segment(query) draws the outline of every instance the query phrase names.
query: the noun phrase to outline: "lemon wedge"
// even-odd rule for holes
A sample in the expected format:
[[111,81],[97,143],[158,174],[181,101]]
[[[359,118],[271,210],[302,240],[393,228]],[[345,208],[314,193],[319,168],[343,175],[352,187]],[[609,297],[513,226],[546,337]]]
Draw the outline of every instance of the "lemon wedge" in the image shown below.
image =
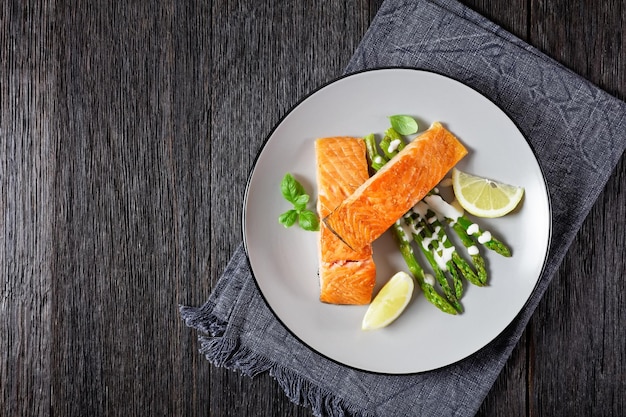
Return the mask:
[[463,172],[453,167],[452,174],[452,183],[455,196],[459,204],[468,212],[479,217],[491,218],[500,217],[510,212],[517,207],[523,196],[524,192],[524,188],[495,181]]
[[363,319],[362,324],[362,330],[369,330],[378,329],[386,326],[393,322],[403,311],[410,302],[414,288],[414,281],[407,273],[401,271],[392,276],[388,282],[382,287],[369,306]]

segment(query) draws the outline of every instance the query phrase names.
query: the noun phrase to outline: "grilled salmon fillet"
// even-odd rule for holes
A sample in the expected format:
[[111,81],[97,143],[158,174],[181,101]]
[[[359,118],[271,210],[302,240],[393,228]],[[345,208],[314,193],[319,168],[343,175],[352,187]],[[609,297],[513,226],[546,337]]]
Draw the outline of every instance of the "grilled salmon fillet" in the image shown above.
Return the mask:
[[418,136],[376,173],[361,185],[326,217],[322,217],[323,223],[345,243],[351,248],[358,250],[369,245],[437,185],[449,170],[467,154],[467,150],[450,131],[438,122],[434,122],[429,129]]
[[[320,227],[319,251],[320,301],[334,304],[368,304],[371,300],[376,274],[376,269],[372,256],[371,245],[363,245],[355,251],[344,243],[321,222]],[[350,137],[329,137],[317,139],[315,143],[318,193],[317,209],[320,218],[326,217],[361,185],[369,178],[365,144],[362,139]]]

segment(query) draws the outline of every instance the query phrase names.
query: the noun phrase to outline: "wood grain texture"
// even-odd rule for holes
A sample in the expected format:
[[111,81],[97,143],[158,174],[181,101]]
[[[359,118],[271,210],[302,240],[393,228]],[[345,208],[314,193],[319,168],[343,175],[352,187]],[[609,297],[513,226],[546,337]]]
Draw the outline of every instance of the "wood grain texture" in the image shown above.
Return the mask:
[[32,5],[5,1],[0,7],[0,261],[0,272],[3,282],[0,292],[0,406],[0,415],[46,416],[51,399],[51,332],[49,324],[53,318],[50,313],[52,277],[50,263],[53,251],[52,230],[53,226],[51,189],[55,169],[54,144],[56,138],[53,117],[55,110],[56,76],[54,44],[45,42],[55,30],[53,9],[50,4]]
[[52,353],[51,410],[58,415],[131,415],[159,413],[185,416],[208,402],[208,392],[197,385],[198,378],[209,378],[209,369],[199,366],[202,358],[190,357],[197,344],[178,318],[177,305],[184,300],[198,303],[209,289],[210,219],[210,148],[208,123],[210,110],[207,60],[211,55],[196,54],[197,45],[209,45],[205,30],[210,24],[210,10],[186,9],[182,3],[166,2],[155,4],[58,3],[58,114],[59,126],[54,184],[54,257],[52,261],[52,342],[55,347]]
[[[180,321],[178,304],[200,305],[208,296],[241,238],[241,211],[246,178],[267,135],[285,112],[307,93],[341,73],[383,1],[337,0],[326,2],[260,2],[244,0],[134,2],[22,1],[13,0],[0,4],[0,274],[5,278],[0,295],[0,416],[150,415],[201,416],[311,416],[310,410],[292,404],[269,374],[251,378],[210,365],[198,352],[197,335]],[[519,344],[480,410],[479,416],[619,416],[626,407],[626,345],[624,283],[626,164],[623,157],[576,239]],[[516,0],[511,2],[464,0],[465,4],[619,98],[626,99],[626,59],[625,38],[626,6],[623,1]]]

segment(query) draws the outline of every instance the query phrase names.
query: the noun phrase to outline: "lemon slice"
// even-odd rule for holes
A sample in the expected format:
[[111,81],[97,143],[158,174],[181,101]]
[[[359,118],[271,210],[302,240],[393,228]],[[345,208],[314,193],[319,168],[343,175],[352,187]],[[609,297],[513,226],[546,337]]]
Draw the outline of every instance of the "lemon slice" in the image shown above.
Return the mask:
[[491,218],[500,217],[510,212],[517,207],[523,196],[524,192],[524,188],[498,182],[488,179],[472,175],[453,168],[452,173],[452,182],[455,196],[461,206],[468,212],[479,217]]
[[368,308],[362,322],[362,330],[370,330],[382,328],[388,325],[392,322],[401,314],[408,304],[412,296],[414,285],[413,279],[405,272],[402,271],[395,274],[381,289],[375,297]]

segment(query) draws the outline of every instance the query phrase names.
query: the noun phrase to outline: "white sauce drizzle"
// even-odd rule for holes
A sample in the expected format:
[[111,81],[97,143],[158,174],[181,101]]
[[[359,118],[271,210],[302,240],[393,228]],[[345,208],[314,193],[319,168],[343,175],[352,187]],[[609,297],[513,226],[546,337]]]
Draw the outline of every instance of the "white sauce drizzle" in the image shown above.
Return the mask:
[[378,164],[382,164],[383,162],[383,160],[381,156],[377,156],[374,158],[374,162]]
[[463,216],[464,212],[456,207],[446,202],[441,196],[437,195],[429,195],[424,199],[427,204],[431,207],[433,211],[446,218],[450,219],[455,223],[459,217]]
[[467,233],[471,235],[473,235],[479,232],[479,227],[477,224],[473,223],[467,229]]
[[433,239],[432,235],[431,237],[425,237],[422,241],[422,247],[426,250],[428,250],[431,243]]
[[396,151],[401,143],[401,140],[397,139],[393,139],[389,144],[388,149],[388,153],[392,153]]
[[425,274],[424,275],[424,281],[432,286],[436,285],[435,284],[435,279],[433,275],[428,273],[427,273]]
[[455,247],[445,248],[440,245],[440,248],[437,249],[441,251],[441,255],[438,254],[438,252],[435,252],[434,257],[440,269],[447,272],[447,263],[452,259],[452,255],[455,251]]
[[422,226],[418,227],[417,228],[415,223],[411,223],[411,229],[414,234],[420,235],[423,230],[423,228]]
[[483,244],[490,241],[492,238],[491,233],[487,231],[485,231],[477,239],[479,243]]
[[421,201],[420,201],[413,207],[412,211],[416,214],[420,216],[421,218],[425,218],[429,207],[428,206],[425,202]]
[[478,248],[474,245],[467,247],[468,254],[473,256],[479,254],[479,252]]

